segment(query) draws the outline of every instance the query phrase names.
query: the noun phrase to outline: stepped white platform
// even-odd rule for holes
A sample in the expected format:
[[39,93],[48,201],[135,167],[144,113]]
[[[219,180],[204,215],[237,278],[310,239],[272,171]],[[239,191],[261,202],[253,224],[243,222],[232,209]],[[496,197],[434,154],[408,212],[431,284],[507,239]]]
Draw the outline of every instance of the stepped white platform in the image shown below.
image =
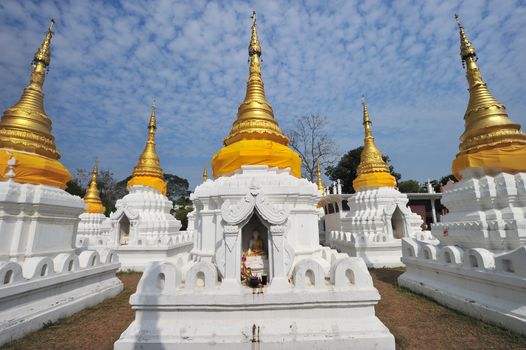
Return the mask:
[[[352,256],[363,258],[367,266],[371,268],[393,267],[404,266],[400,259],[402,255],[401,246],[401,238],[406,237],[427,241],[435,241],[430,231],[421,231],[422,220],[420,216],[414,213],[407,207],[408,199],[406,195],[391,187],[379,187],[377,188],[363,188],[352,194],[334,194],[323,197],[320,203],[327,213],[324,217],[326,245]],[[347,203],[348,209],[344,210],[343,200]],[[329,211],[329,206],[333,207]]]
[[116,210],[107,218],[102,214],[92,214],[84,213],[80,215],[81,221],[77,243],[77,247],[98,248],[110,248],[118,253],[121,264],[121,270],[143,271],[150,262],[157,261],[168,261],[175,258],[177,254],[189,252],[192,247],[192,230],[180,231],[181,224],[170,212],[173,206],[171,201],[159,191],[147,186],[135,185],[128,188],[129,194],[116,202]]
[[[230,349],[262,348],[267,349],[394,349],[394,338],[375,315],[374,308],[380,297],[361,258],[352,258],[327,247],[320,247],[318,237],[318,208],[319,194],[315,184],[290,175],[289,171],[265,166],[243,166],[232,175],[209,180],[197,187],[192,197],[195,209],[194,246],[189,256],[182,255],[174,262],[152,263],[145,272],[134,295],[129,299],[137,317],[115,344],[115,349],[201,349],[207,347]],[[269,283],[252,288],[242,276],[244,257],[257,254],[268,259],[268,267],[263,272]]]
[[81,198],[73,196],[58,188],[42,185],[20,184],[10,180],[0,182],[0,344],[13,340],[57,320],[116,295],[123,289],[122,284],[115,274],[120,265],[116,253],[108,249],[98,251],[86,250],[79,254],[75,253],[74,242],[80,213],[84,210],[85,206]]
[[398,278],[399,284],[414,291],[428,296],[445,305],[480,319],[526,335],[526,173],[487,175],[475,173],[473,169],[466,169],[460,182],[446,186],[442,201],[449,211],[440,223],[433,225],[432,231],[439,240],[440,244],[429,244],[404,238],[403,251],[403,261],[407,267],[407,271]]

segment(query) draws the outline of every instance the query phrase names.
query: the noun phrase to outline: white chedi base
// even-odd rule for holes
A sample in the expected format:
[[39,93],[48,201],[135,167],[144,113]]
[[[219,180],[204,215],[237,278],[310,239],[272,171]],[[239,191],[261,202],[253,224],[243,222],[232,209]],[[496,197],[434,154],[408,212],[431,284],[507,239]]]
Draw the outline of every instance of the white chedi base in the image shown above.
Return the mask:
[[[189,257],[182,256],[173,263],[152,263],[145,272],[130,302],[136,312],[136,318],[115,344],[115,349],[198,349],[211,346],[218,349],[246,349],[254,346],[269,349],[297,348],[320,349],[394,349],[394,338],[374,314],[374,306],[380,298],[362,259],[350,257],[327,247],[320,247],[318,239],[318,212],[316,207],[319,197],[316,186],[305,179],[298,179],[290,175],[289,171],[263,166],[244,166],[233,175],[211,180],[197,187],[191,198],[196,208],[194,246]],[[247,249],[255,231],[259,233],[268,261],[268,286],[252,289],[240,284],[241,258]]]
[[[347,197],[349,211],[332,214],[325,217],[325,223],[331,230],[326,235],[327,245],[349,255],[363,258],[367,266],[372,268],[393,267],[403,266],[401,259],[402,254],[401,245],[401,238],[406,237],[429,241],[435,240],[429,231],[421,231],[422,219],[418,214],[414,213],[407,207],[408,199],[406,195],[391,187],[381,187],[377,188],[364,188]],[[328,198],[323,201],[331,200]]]
[[482,176],[477,178],[468,170],[461,181],[446,187],[442,201],[450,211],[439,224],[433,226],[432,230],[440,241],[440,244],[427,244],[409,239],[404,241],[403,260],[407,267],[407,271],[398,278],[399,284],[414,291],[428,296],[445,305],[477,318],[526,335],[526,172],[515,175],[501,173],[495,176]]
[[116,203],[116,211],[110,214],[109,219],[104,219],[96,214],[81,214],[81,221],[85,228],[83,237],[77,240],[77,247],[85,246],[81,240],[88,241],[87,247],[107,247],[116,251],[119,255],[122,270],[144,271],[145,267],[152,261],[169,261],[180,253],[189,252],[192,246],[192,230],[180,231],[181,224],[171,213],[173,206],[172,202],[158,190],[145,186],[136,185],[128,188],[129,193]]
[[87,250],[77,255],[73,246],[80,212],[86,207],[81,199],[57,188],[43,185],[19,184],[10,180],[0,182],[0,344],[13,340],[40,328],[49,323],[96,304],[107,298],[117,295],[124,288],[115,274],[119,266],[117,255],[112,250],[91,251]]
[[108,217],[101,213],[82,213],[79,217],[80,219],[76,241],[77,247],[81,248],[98,247],[109,246],[111,238],[110,232],[111,230],[111,222]]

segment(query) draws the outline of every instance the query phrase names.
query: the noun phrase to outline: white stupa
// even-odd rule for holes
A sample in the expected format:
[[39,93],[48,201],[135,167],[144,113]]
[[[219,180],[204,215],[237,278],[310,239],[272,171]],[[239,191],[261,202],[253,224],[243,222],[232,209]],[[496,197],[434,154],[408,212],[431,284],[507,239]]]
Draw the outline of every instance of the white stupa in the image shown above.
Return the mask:
[[[365,131],[364,147],[361,156],[360,164],[357,169],[357,177],[353,182],[353,186],[356,192],[352,194],[335,193],[324,196],[320,202],[326,213],[323,219],[325,227],[325,237],[327,245],[349,255],[363,258],[367,266],[376,268],[404,266],[401,261],[401,238],[408,237],[423,240],[433,240],[432,236],[429,231],[421,231],[422,219],[418,214],[411,212],[407,205],[408,201],[407,195],[397,190],[395,178],[390,174],[389,167],[383,159],[381,152],[375,144],[371,129],[371,122],[365,101],[362,101],[363,109],[363,123]],[[349,207],[344,209],[344,203]]]
[[175,263],[154,263],[146,270],[130,302],[136,312],[136,318],[115,344],[115,349],[195,349],[209,347],[220,349],[245,349],[249,348],[280,349],[308,348],[313,349],[394,349],[394,338],[375,315],[374,305],[380,300],[363,260],[319,246],[317,204],[320,197],[316,185],[300,177],[300,158],[287,146],[288,140],[282,133],[265,97],[260,64],[261,49],[257,38],[255,14],[249,51],[251,63],[246,96],[239,108],[237,118],[223,148],[213,157],[212,164],[215,179],[199,185],[191,197],[195,207],[195,225],[194,246],[188,260],[183,256]]
[[[86,223],[85,227],[87,234],[77,239],[77,245],[85,246],[88,239],[87,247],[100,246],[110,247],[118,252],[122,270],[143,271],[147,265],[153,261],[171,261],[177,254],[189,252],[192,246],[192,230],[180,231],[181,223],[171,213],[174,204],[166,197],[166,185],[155,146],[156,116],[156,109],[153,105],[148,128],[148,138],[144,149],[127,185],[128,194],[116,202],[116,212],[111,213],[109,219],[104,220],[100,213],[85,213],[81,215],[82,222]],[[89,187],[91,188],[94,180],[96,190],[96,176]],[[91,211],[100,211],[100,206]],[[86,196],[90,193],[88,189]]]
[[403,260],[408,270],[398,278],[399,284],[412,290],[426,295],[445,305],[466,313],[472,316],[526,335],[526,135],[520,130],[520,126],[509,119],[504,106],[492,96],[483,80],[477,64],[476,52],[459,21],[462,60],[466,68],[466,74],[469,85],[470,98],[465,117],[465,131],[461,137],[460,151],[453,162],[453,173],[460,181],[445,187],[441,201],[450,211],[440,222],[432,226],[432,232],[440,240],[440,244],[427,244],[404,238],[403,251]]
[[42,89],[50,59],[53,19],[43,42],[34,57],[31,79],[18,102],[4,112],[0,122],[0,345],[92,305],[114,296],[122,290],[122,284],[115,274],[120,265],[116,254],[107,248],[99,251],[88,250],[76,255],[74,245],[80,213],[86,209],[82,199],[63,191],[71,177],[69,171],[57,160],[61,157],[56,149],[54,139],[51,133],[51,121],[44,111],[44,94]]

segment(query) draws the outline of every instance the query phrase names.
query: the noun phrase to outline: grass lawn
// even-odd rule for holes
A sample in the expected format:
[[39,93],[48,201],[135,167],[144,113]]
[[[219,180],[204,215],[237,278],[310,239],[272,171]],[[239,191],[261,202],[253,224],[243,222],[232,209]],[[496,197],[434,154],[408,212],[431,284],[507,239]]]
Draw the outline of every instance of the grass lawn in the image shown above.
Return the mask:
[[[389,329],[395,337],[398,349],[526,349],[526,338],[510,332],[473,319],[446,308],[422,296],[414,294],[397,286],[396,279],[402,273],[403,269],[377,269],[371,271],[375,285],[383,298],[376,307],[376,314]],[[119,278],[124,282],[124,291],[116,297],[50,325],[21,339],[6,345],[1,349],[113,349],[113,344],[135,317],[128,302],[130,295],[134,292],[141,275],[137,273],[119,273]]]

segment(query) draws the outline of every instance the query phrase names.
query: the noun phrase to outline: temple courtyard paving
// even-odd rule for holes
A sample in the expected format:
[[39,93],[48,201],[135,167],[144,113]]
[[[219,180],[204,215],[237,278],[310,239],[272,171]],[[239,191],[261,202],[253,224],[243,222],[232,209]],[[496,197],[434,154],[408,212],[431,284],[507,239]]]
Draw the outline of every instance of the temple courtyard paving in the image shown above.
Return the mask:
[[[372,269],[371,272],[375,286],[380,292],[382,299],[376,307],[376,314],[395,336],[397,349],[526,349],[526,337],[475,320],[444,307],[428,299],[397,286],[396,281],[404,269]],[[113,349],[113,343],[134,319],[134,314],[128,303],[129,296],[134,292],[142,274],[136,273],[121,273],[117,275],[124,284],[124,291],[116,297],[52,324],[19,340],[5,345],[1,349]]]

